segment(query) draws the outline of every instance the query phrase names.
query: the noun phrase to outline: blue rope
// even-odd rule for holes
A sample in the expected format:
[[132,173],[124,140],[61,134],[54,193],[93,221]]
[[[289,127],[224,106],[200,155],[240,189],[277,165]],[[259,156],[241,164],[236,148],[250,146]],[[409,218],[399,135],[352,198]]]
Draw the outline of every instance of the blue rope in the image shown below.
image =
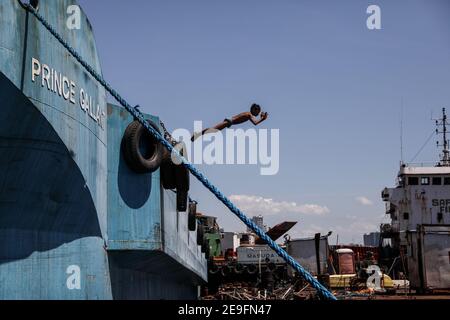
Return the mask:
[[173,154],[178,158],[187,169],[233,213],[260,238],[293,268],[297,271],[299,275],[313,287],[316,289],[319,296],[327,300],[336,300],[333,294],[328,290],[308,272],[284,250],[238,208],[214,185],[195,167],[176,150],[159,132],[149,125],[145,118],[143,113],[138,110],[138,108],[133,107],[123,98],[86,62],[82,58],[56,31],[31,5],[25,4],[18,0],[22,7],[33,14],[43,25],[71,54],[124,108],[137,120],[163,145]]

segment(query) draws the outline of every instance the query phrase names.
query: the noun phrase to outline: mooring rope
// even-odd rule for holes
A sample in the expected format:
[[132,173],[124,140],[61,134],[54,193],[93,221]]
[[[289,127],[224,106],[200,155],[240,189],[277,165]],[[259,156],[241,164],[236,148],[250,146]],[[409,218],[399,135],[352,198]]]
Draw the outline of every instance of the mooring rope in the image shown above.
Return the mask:
[[213,184],[192,164],[186,159],[156,130],[148,124],[143,113],[139,111],[137,107],[132,107],[125,99],[104,80],[102,76],[95,71],[59,34],[34,7],[29,4],[25,4],[18,0],[22,7],[35,16],[42,24],[70,53],[86,70],[94,78],[138,121],[164,146],[173,154],[177,157],[180,161],[190,172],[194,176],[248,227],[282,258],[306,281],[317,290],[318,295],[323,298],[329,300],[336,300],[335,296],[307,271],[250,219],[238,208]]

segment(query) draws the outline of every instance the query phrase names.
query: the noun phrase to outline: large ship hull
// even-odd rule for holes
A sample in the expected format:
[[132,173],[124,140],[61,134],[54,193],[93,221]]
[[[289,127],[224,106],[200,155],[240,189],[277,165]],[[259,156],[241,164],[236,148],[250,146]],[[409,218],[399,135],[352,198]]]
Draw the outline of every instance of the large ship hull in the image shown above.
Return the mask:
[[[106,92],[70,55],[31,14],[27,13],[16,0],[3,0],[0,6],[0,299],[192,299],[197,297],[197,286],[206,280],[206,265],[204,257],[194,241],[196,235],[183,228],[186,214],[175,211],[173,195],[161,189],[158,171],[151,174],[139,175],[126,168],[120,148],[122,135],[126,127],[132,120],[122,108],[106,104]],[[101,75],[101,69],[90,24],[82,11],[81,30],[67,28],[67,8],[77,2],[70,0],[40,1],[39,11],[92,66]]]

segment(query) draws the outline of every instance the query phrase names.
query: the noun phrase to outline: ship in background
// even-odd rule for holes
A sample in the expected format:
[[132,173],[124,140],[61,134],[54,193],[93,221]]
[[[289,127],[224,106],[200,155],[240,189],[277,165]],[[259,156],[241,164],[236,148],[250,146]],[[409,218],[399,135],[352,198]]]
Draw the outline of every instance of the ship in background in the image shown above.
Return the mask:
[[424,293],[446,291],[450,290],[450,156],[448,134],[447,130],[448,122],[444,108],[442,118],[436,120],[437,133],[442,135],[442,142],[437,145],[443,147],[439,162],[434,165],[415,165],[402,163],[398,174],[396,188],[385,188],[382,192],[382,198],[386,203],[386,213],[391,217],[391,223],[381,225],[381,243],[387,239],[390,244],[381,249],[388,249],[386,256],[391,263],[391,269],[395,277],[409,280],[411,289]]
[[[107,103],[106,92],[41,24],[15,0],[1,0],[0,5],[0,299],[196,299],[199,294],[198,287],[207,280],[207,263],[196,233],[195,206],[187,206],[188,176],[181,174],[181,182],[175,181],[180,175],[171,171],[163,186],[161,175],[161,146],[155,145],[123,108]],[[66,27],[67,7],[77,4],[75,0],[42,0],[31,2],[38,6],[38,10],[98,73],[102,73],[92,28],[85,14],[81,12],[81,30]],[[159,128],[159,118],[147,114],[148,119]]]

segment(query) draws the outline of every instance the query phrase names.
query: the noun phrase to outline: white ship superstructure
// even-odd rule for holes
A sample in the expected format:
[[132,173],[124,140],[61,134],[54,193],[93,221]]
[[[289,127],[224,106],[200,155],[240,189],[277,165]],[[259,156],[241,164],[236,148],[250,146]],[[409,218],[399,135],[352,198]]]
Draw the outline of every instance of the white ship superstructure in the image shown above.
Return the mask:
[[382,198],[387,204],[387,214],[390,214],[391,224],[382,226],[382,232],[390,234],[391,241],[393,248],[397,250],[406,264],[406,275],[409,279],[412,288],[423,292],[437,290],[450,289],[450,169],[448,145],[446,134],[447,119],[443,108],[443,117],[435,123],[443,128],[437,132],[443,134],[443,150],[440,161],[434,166],[401,164],[396,188],[385,188],[382,192]]

